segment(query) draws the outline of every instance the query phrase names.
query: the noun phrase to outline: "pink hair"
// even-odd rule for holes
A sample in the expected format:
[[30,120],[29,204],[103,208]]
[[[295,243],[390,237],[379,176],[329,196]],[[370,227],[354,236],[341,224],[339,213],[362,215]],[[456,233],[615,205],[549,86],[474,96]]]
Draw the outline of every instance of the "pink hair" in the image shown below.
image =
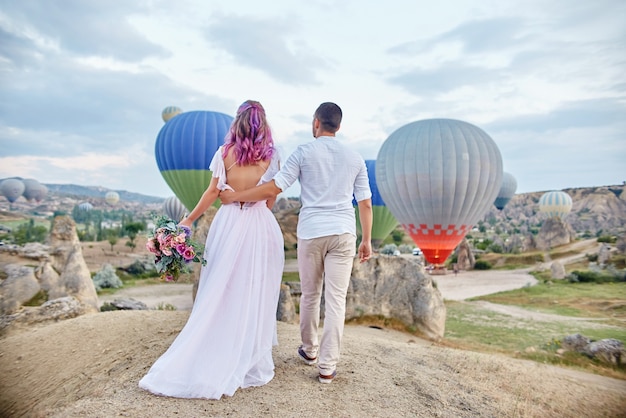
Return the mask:
[[237,165],[248,165],[257,163],[271,158],[275,150],[271,130],[267,122],[264,108],[258,101],[247,100],[238,108],[236,117],[230,127],[225,139],[225,143],[223,151],[223,158],[227,156],[230,149],[234,147],[234,155]]

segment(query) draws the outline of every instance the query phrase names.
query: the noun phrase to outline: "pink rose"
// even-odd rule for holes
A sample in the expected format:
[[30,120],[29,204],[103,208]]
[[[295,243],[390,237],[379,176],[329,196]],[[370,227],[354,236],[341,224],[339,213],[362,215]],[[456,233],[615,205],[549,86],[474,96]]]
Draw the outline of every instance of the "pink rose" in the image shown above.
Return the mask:
[[175,246],[176,250],[179,254],[183,255],[187,248],[186,244],[182,243]]
[[183,254],[182,254],[184,259],[188,261],[190,261],[194,259],[196,255],[194,250],[193,247],[187,247]]
[[146,242],[146,249],[150,252],[156,255],[160,255],[161,253],[158,249],[156,245],[155,240],[151,239]]

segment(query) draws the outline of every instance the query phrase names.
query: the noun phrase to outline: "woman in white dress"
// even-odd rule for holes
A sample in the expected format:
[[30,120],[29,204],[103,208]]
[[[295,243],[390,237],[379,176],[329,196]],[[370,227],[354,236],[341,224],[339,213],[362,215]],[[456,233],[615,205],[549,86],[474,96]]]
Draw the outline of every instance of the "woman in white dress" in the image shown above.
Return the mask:
[[[276,327],[276,313],[284,262],[284,245],[281,230],[271,210],[274,200],[251,203],[221,205],[212,223],[208,235],[204,254],[207,264],[202,268],[196,298],[188,321],[168,350],[159,358],[139,383],[140,387],[158,395],[186,398],[220,399],[223,395],[232,396],[237,389],[266,384],[274,377],[272,347],[277,344]],[[195,208],[180,224],[189,227],[218,197],[223,189],[244,190],[270,180],[279,169],[279,159],[261,103],[248,100],[241,105],[225,139],[225,144],[214,155],[210,168],[213,174],[210,184]]]

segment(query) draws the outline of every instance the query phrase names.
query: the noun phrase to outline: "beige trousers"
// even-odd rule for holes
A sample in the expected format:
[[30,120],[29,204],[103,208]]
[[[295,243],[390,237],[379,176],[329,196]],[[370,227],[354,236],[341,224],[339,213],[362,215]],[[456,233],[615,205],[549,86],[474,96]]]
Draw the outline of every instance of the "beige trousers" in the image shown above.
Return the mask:
[[[310,357],[318,357],[318,366],[320,374],[329,375],[335,371],[340,354],[341,342],[344,328],[347,292],[356,249],[356,237],[350,234],[328,236],[311,239],[298,239],[297,253],[301,286],[300,317],[300,327],[303,351]],[[323,284],[324,286],[325,312],[321,342],[318,338],[318,330],[320,319],[320,307]]]

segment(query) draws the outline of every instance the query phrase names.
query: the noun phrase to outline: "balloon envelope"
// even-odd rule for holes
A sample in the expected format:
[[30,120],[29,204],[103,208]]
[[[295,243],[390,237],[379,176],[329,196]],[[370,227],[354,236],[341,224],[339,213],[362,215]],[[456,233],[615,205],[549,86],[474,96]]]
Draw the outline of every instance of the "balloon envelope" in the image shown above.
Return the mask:
[[555,217],[563,219],[571,210],[572,206],[572,199],[566,192],[560,191],[549,191],[542,195],[539,201],[539,205],[540,211],[546,213],[551,218]]
[[167,106],[162,112],[162,118],[164,122],[167,122],[175,116],[182,113],[182,109],[176,106]]
[[170,218],[178,222],[178,221],[182,220],[183,216],[187,213],[187,209],[179,199],[175,196],[171,196],[164,201],[163,208],[164,213]]
[[483,130],[466,122],[448,119],[431,119],[410,123],[393,132],[381,147],[376,162],[376,172],[377,184],[385,203],[424,254],[425,259],[431,263],[442,264],[477,221],[481,219],[495,199],[502,181],[502,158],[497,145]]
[[[369,181],[370,188],[372,193],[372,209],[373,213],[372,236],[372,245],[376,248],[382,243],[398,224],[397,219],[386,206],[383,200],[376,183],[376,175],[375,170],[376,160],[365,160]],[[356,210],[357,227],[360,233],[360,220],[358,210]],[[353,198],[353,205],[357,207],[357,202]]]
[[211,173],[208,168],[214,154],[220,146],[224,143],[224,139],[233,120],[231,116],[222,113],[209,111],[195,111],[183,113],[172,119],[162,127],[157,137],[155,147],[156,162],[163,177],[168,185],[185,207],[193,209],[208,186],[211,179]]
[[120,198],[118,193],[113,191],[109,191],[111,192],[107,192],[105,196],[105,200],[108,204],[113,205],[114,205],[118,202]]
[[19,179],[13,178],[3,180],[0,184],[0,193],[7,198],[7,200],[11,203],[15,202],[23,193],[25,189],[25,185],[23,181]]
[[517,182],[513,175],[507,172],[503,172],[502,184],[499,191],[494,203],[497,209],[502,210],[511,199],[514,195],[517,188]]
[[91,203],[87,202],[84,202],[78,205],[79,210],[84,211],[89,211],[93,209],[93,205]]

